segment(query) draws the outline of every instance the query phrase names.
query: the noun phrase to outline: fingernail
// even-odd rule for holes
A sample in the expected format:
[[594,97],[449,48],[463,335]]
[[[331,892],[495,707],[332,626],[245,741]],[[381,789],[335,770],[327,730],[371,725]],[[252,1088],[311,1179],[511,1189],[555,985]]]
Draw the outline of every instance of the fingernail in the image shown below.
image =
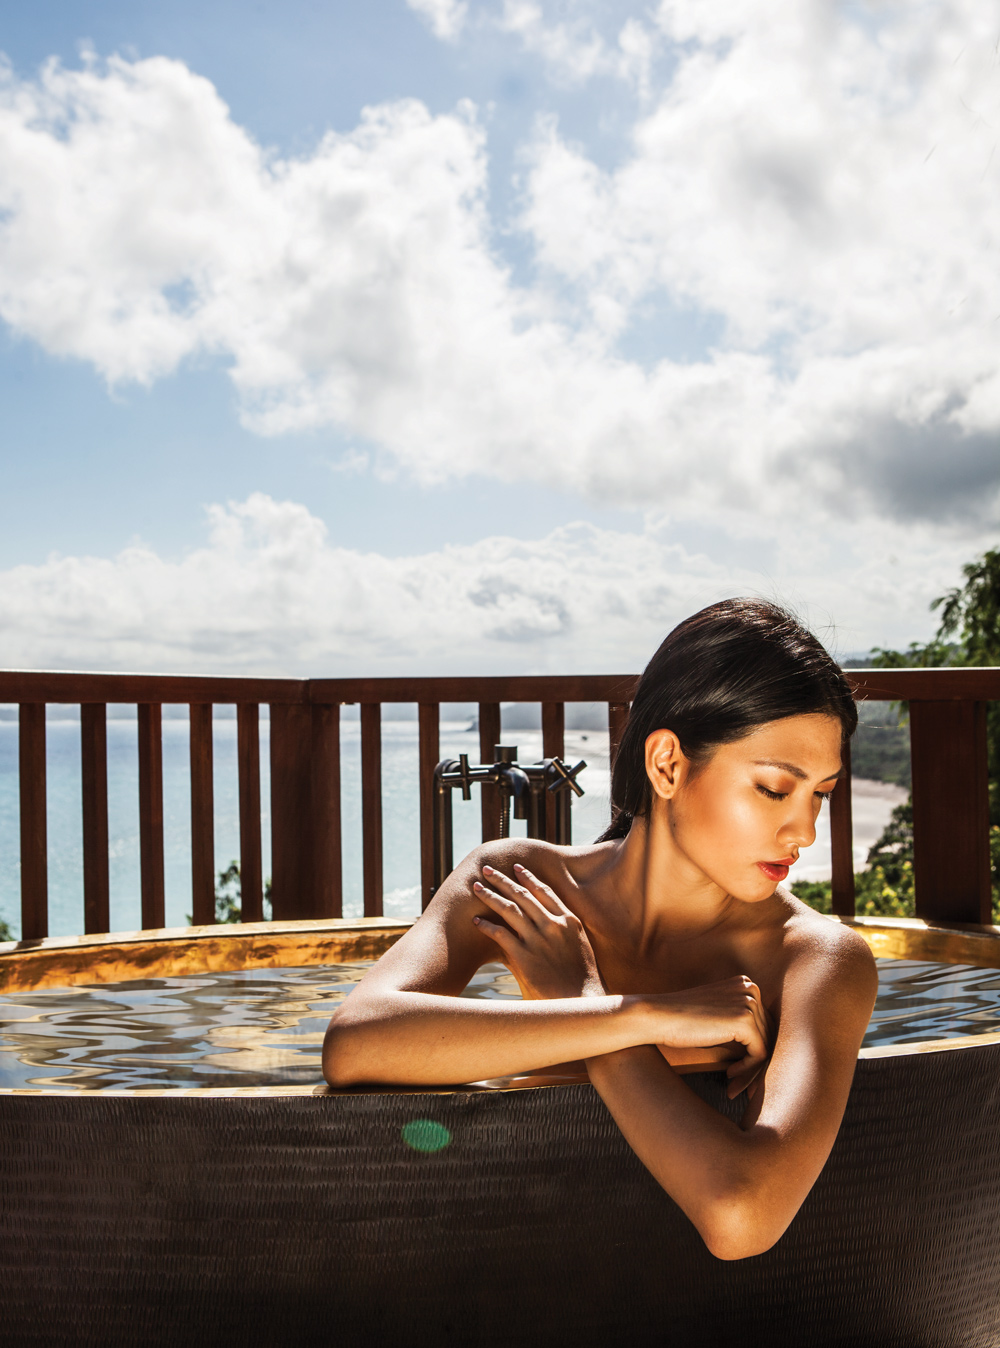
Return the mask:
[[513,869],[518,872],[524,872],[525,868],[521,865],[515,862]]
[[488,865],[483,865],[483,874],[495,874],[494,868]]
[[473,921],[477,926],[480,922],[480,918],[478,915],[473,917]]

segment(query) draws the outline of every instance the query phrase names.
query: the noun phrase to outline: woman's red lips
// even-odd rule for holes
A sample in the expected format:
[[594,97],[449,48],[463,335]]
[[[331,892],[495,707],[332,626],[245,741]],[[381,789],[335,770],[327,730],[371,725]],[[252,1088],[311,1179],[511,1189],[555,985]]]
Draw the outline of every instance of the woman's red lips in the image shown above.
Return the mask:
[[790,867],[794,863],[795,858],[790,857],[777,862],[762,862],[756,864],[771,881],[780,882],[786,878]]

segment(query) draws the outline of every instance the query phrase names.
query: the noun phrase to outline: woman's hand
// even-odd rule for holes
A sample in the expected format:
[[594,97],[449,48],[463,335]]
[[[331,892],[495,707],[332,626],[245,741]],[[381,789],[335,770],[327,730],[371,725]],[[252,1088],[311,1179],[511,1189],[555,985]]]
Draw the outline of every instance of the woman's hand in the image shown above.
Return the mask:
[[499,945],[504,961],[517,980],[526,1001],[601,994],[605,992],[594,953],[583,924],[552,890],[522,866],[514,865],[516,881],[485,865],[482,872],[492,889],[477,880],[473,887],[477,896],[500,921],[477,914],[472,921]]
[[728,1043],[744,1050],[727,1068],[729,1097],[733,1098],[753,1084],[766,1064],[770,1054],[773,1037],[771,1018],[762,1003],[759,988],[746,976],[739,975],[724,980],[657,997],[668,1017],[662,1044],[680,1048],[705,1048]]

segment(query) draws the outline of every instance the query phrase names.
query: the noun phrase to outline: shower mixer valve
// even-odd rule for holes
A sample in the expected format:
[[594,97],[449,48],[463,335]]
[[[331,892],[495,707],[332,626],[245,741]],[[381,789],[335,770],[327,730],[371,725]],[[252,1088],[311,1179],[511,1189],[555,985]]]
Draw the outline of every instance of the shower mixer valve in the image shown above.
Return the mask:
[[501,839],[510,836],[510,818],[527,821],[527,836],[544,840],[548,838],[547,797],[554,797],[554,834],[548,840],[560,845],[571,844],[571,801],[573,795],[584,796],[584,790],[576,779],[587,764],[582,760],[571,768],[557,756],[529,764],[518,764],[516,746],[496,745],[494,751],[495,763],[470,766],[468,754],[439,762],[434,769],[433,819],[434,851],[434,893],[454,867],[453,856],[451,794],[460,789],[463,800],[471,800],[473,785],[495,789],[499,795]]

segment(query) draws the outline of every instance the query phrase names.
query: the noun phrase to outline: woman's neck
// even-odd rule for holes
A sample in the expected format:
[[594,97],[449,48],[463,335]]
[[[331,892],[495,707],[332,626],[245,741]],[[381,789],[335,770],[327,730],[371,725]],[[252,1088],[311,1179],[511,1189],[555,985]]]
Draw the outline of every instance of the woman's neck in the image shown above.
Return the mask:
[[618,931],[627,925],[630,942],[642,954],[664,941],[677,942],[705,935],[732,915],[735,902],[677,847],[666,808],[655,808],[650,819],[635,818],[626,838],[621,841],[599,879],[600,886],[614,906]]

